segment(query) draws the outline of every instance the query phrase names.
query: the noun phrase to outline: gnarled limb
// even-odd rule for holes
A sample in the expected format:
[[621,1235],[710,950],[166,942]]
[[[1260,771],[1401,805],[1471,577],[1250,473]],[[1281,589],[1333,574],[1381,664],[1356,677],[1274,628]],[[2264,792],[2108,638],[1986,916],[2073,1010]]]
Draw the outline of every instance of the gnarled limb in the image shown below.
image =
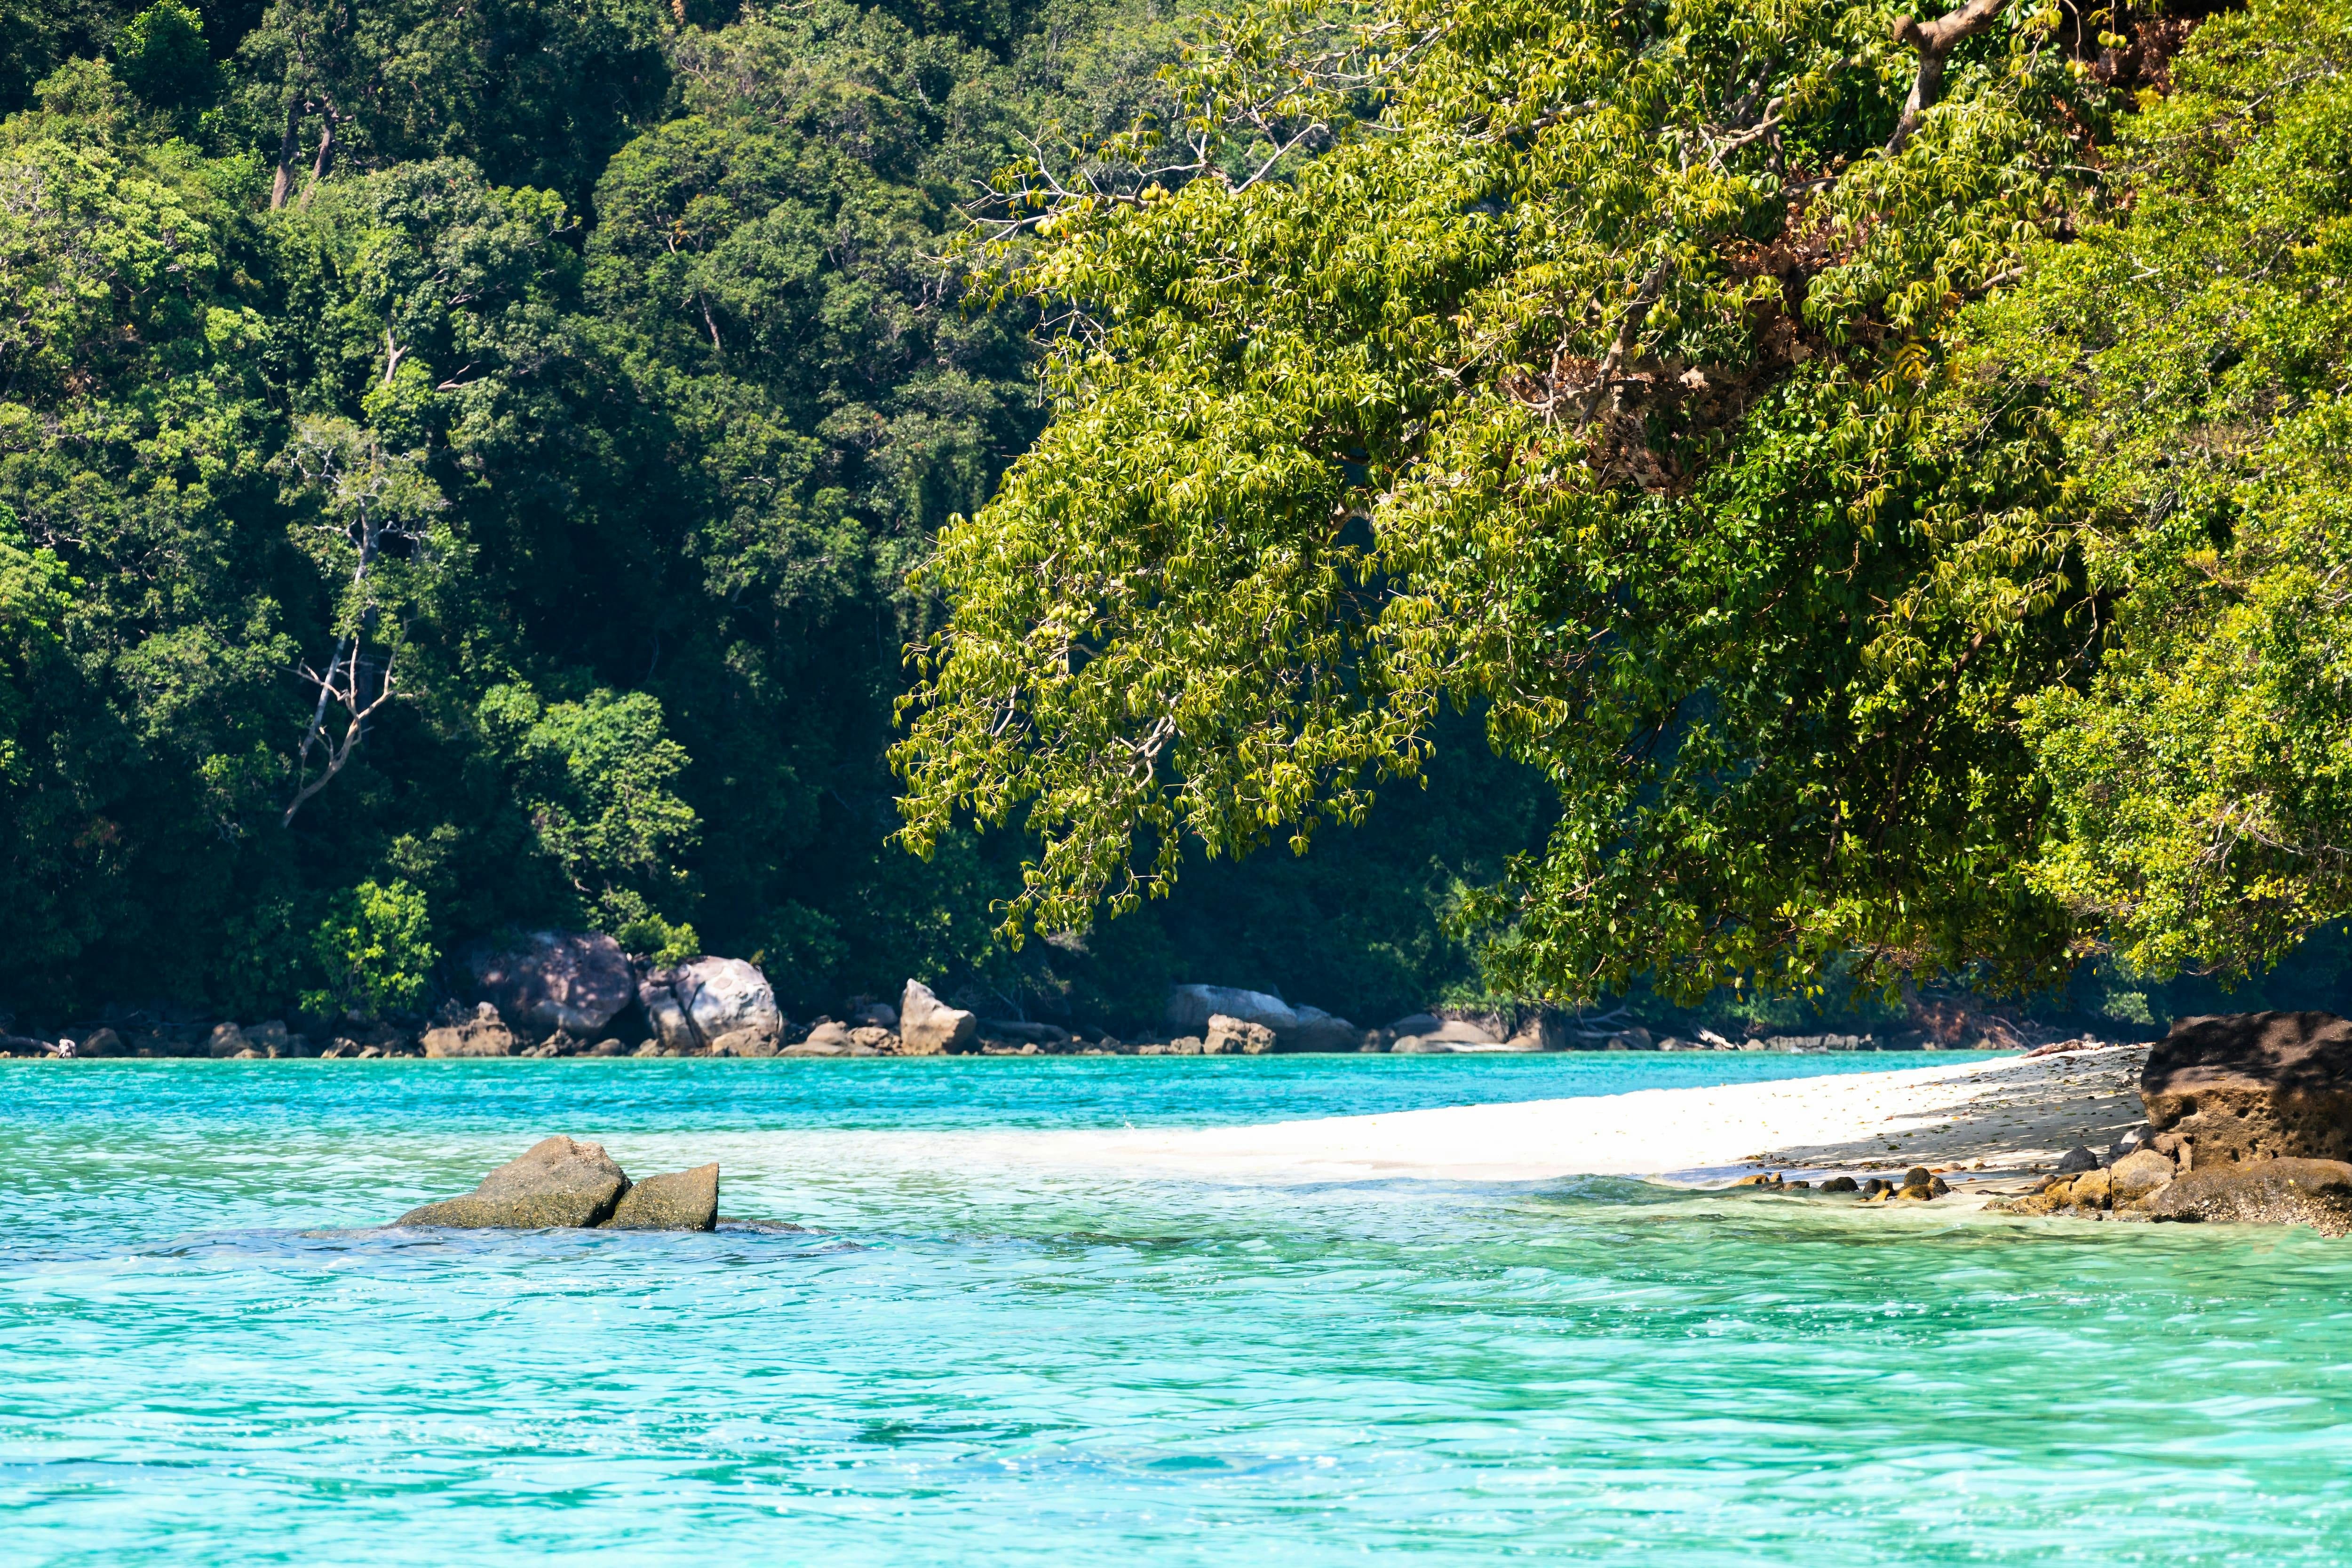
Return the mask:
[[[362,664],[361,638],[354,632],[341,644],[324,676],[316,675],[306,666],[301,673],[320,687],[317,706],[297,758],[298,790],[281,818],[281,827],[289,827],[302,806],[323,789],[342,769],[365,732],[368,720],[395,695],[392,653],[385,653],[377,692],[364,700],[361,689]],[[347,718],[341,739],[331,739],[325,734],[330,704],[342,708]],[[323,748],[324,769],[314,779],[304,779],[314,747]]]
[[1985,29],[2005,7],[2009,0],[1970,0],[1969,4],[1927,24],[1908,16],[1897,17],[1893,26],[1893,38],[1917,50],[1918,65],[1914,85],[1885,151],[1891,158],[1901,152],[1915,131],[1922,114],[1939,96],[1948,55],[1960,41]]

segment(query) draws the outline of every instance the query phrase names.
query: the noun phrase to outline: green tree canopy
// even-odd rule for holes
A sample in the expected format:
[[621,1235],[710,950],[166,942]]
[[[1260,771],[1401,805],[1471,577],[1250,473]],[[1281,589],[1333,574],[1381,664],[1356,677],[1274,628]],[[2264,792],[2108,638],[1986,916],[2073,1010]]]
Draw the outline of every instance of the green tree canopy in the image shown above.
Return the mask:
[[[1975,599],[1941,591],[1945,561],[2056,484],[2053,455],[1957,486],[1934,459],[1923,410],[1957,311],[2014,280],[2030,247],[2080,223],[2101,99],[2043,12],[2012,16],[1940,53],[1891,36],[1875,10],[1727,3],[1628,10],[1589,4],[1259,9],[1194,56],[1184,120],[1128,140],[1111,176],[1033,165],[998,231],[1017,287],[1070,313],[1051,364],[1057,418],[985,511],[947,531],[931,573],[953,615],[927,654],[905,766],[908,840],[922,848],[963,808],[999,822],[1020,811],[1045,841],[1013,919],[1063,928],[1167,889],[1187,841],[1226,854],[1361,815],[1376,781],[1415,774],[1442,698],[1485,703],[1496,745],[1547,771],[1565,808],[1549,845],[1485,900],[1507,982],[1573,997],[1622,988],[1642,974],[1685,996],[1754,973],[1801,984],[1857,951],[1867,977],[1982,963],[2011,983],[2062,974],[2073,918],[2024,875],[2045,811],[2013,706],[2072,667],[2084,599],[2059,556]],[[1942,88],[1906,110],[1931,56]]]

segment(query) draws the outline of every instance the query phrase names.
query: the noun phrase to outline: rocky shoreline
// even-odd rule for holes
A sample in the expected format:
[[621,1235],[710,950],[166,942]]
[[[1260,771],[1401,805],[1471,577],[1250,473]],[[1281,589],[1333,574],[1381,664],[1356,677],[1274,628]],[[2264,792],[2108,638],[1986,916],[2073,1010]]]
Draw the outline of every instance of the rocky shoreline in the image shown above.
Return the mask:
[[[1161,1027],[1135,1038],[950,1006],[919,980],[907,980],[897,1005],[860,998],[840,1019],[826,1015],[799,1024],[782,1015],[765,974],[750,960],[709,956],[664,967],[625,955],[608,936],[540,931],[470,957],[463,985],[428,1018],[337,1021],[299,1029],[280,1019],[250,1023],[165,1010],[117,1009],[38,1036],[0,1030],[0,1056],[51,1061],[128,1058],[383,1060],[403,1058],[1023,1056],[1207,1056],[1308,1052],[1476,1055],[1593,1051],[1773,1052],[1929,1051],[1958,1047],[1918,1030],[1884,1037],[1872,1034],[1727,1034],[1711,1030],[1663,1039],[1619,1012],[1594,1017],[1537,1009],[1517,1018],[1458,1009],[1417,1012],[1375,1029],[1264,992],[1199,984],[1172,987]],[[1973,1041],[1975,1050],[2021,1043],[2007,1035]]]
[[2097,1221],[2305,1224],[2332,1238],[2352,1233],[2352,1022],[2325,1012],[2269,1012],[2184,1019],[2151,1048],[2139,1075],[2138,1097],[2148,1120],[2124,1131],[2104,1153],[2078,1145],[2044,1174],[1941,1166],[1912,1167],[1901,1186],[1840,1176],[1821,1182],[1782,1172],[1759,1173],[1733,1185],[1764,1191],[1857,1194],[1865,1203],[1925,1202],[1950,1196],[1976,1199],[1991,1213]]

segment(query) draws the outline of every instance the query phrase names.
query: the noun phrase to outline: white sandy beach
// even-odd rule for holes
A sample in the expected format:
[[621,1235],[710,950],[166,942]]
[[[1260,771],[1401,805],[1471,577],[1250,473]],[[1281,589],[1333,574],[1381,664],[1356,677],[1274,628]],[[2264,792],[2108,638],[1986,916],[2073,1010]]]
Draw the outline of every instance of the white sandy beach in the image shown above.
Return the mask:
[[2147,1047],[2110,1046],[2041,1058],[2012,1058],[1704,1089],[1678,1089],[1198,1130],[1042,1134],[1020,1140],[1021,1157],[1042,1164],[1278,1179],[1398,1178],[1522,1180],[1592,1173],[1713,1183],[1760,1169],[1801,1174],[1867,1173],[1918,1166],[2013,1174],[2045,1166],[2077,1144],[2101,1148],[2143,1118],[2136,1086]]

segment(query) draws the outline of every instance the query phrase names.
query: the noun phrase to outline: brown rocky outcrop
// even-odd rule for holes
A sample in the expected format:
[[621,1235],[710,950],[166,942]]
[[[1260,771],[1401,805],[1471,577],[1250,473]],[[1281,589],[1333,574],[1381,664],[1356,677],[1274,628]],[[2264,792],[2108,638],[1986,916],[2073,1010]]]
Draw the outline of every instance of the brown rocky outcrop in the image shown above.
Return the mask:
[[2151,1051],[2141,1078],[2141,1097],[2155,1132],[2173,1134],[2194,1149],[2193,1166],[2201,1171],[2219,1163],[2287,1158],[2341,1160],[2352,1155],[2352,1024],[2330,1012],[2270,1012],[2183,1019]]
[[468,1196],[416,1207],[394,1222],[398,1225],[476,1228],[578,1228],[596,1225],[612,1216],[630,1185],[624,1172],[601,1145],[557,1134],[541,1141],[520,1156],[492,1172]]
[[501,1057],[516,1054],[518,1041],[490,1003],[480,1003],[473,1015],[427,1030],[421,1040],[425,1055],[430,1058],[471,1058]]
[[819,1057],[863,1056],[877,1054],[877,1049],[856,1040],[852,1030],[839,1022],[827,1020],[817,1025],[803,1040],[783,1048],[779,1054],[798,1057]]
[[2333,1238],[2352,1233],[2352,1164],[2336,1160],[2289,1157],[2192,1169],[2137,1204],[2135,1211],[2158,1221],[2198,1221],[2309,1225]]
[[650,1176],[629,1186],[603,1227],[614,1229],[714,1230],[717,1215],[719,1166],[714,1163],[687,1170]]
[[1221,1014],[1209,1017],[1202,1049],[1202,1054],[1265,1054],[1275,1051],[1277,1042],[1276,1032],[1265,1025]]

